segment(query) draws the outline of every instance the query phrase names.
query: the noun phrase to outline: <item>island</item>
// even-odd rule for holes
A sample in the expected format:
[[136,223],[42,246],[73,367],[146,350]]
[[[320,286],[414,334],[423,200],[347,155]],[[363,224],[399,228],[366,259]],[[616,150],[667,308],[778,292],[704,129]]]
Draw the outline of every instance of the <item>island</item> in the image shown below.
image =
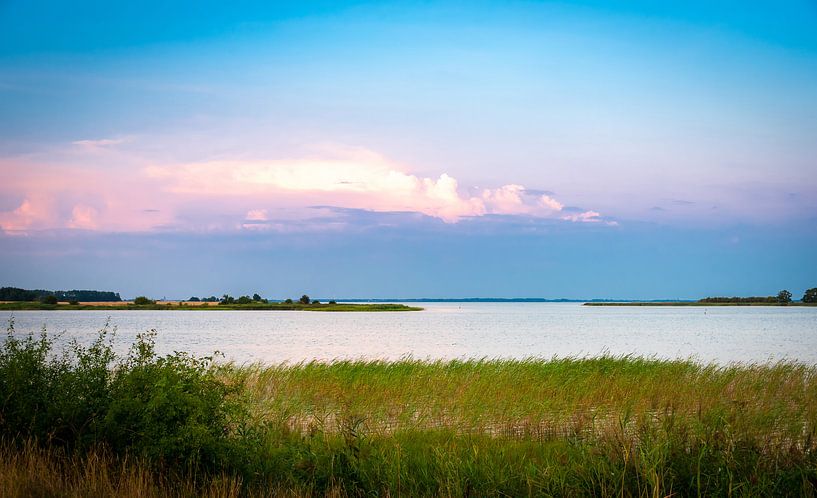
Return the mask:
[[[98,311],[121,310],[237,310],[260,311],[314,311],[337,312],[372,312],[419,311],[424,308],[387,302],[365,303],[338,302],[331,300],[325,302],[303,295],[297,299],[272,300],[263,298],[257,293],[251,296],[243,295],[237,298],[224,294],[220,299],[213,296],[205,298],[192,297],[186,300],[155,300],[141,295],[129,301],[122,300],[118,293],[103,291],[64,291],[28,290],[11,287],[1,287],[0,292],[0,311],[53,310],[93,310]],[[81,301],[75,298],[80,296],[88,298]]]

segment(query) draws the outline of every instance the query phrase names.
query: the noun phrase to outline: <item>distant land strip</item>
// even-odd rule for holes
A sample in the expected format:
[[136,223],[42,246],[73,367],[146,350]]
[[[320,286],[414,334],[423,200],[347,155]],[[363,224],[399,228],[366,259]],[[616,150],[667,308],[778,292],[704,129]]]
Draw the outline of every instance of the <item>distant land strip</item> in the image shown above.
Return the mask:
[[618,302],[585,302],[583,306],[619,306],[623,307],[630,306],[689,306],[706,307],[729,306],[804,306],[808,307],[813,306],[817,306],[817,303],[806,303],[799,301],[793,301],[788,303],[766,302],[713,302],[691,301],[620,301]]

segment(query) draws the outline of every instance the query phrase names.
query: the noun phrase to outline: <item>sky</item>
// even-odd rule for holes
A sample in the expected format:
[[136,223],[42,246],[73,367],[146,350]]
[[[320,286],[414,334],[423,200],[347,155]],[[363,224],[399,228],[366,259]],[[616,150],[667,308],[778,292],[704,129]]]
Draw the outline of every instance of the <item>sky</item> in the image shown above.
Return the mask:
[[323,298],[499,297],[681,299],[718,295],[770,295],[786,287],[798,297],[817,280],[817,2],[651,2],[153,2],[121,3],[0,0],[0,284],[27,288],[115,290],[125,296],[180,297],[253,293],[278,299],[306,293]]

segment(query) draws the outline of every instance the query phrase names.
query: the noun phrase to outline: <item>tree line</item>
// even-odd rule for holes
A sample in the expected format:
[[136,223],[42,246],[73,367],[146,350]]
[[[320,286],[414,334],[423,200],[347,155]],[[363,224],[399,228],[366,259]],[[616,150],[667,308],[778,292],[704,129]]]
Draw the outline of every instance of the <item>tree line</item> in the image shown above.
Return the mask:
[[[225,293],[220,299],[213,296],[206,298],[201,298],[194,296],[188,299],[188,302],[217,302],[221,305],[248,304],[268,304],[271,302],[276,302],[286,304],[294,304],[296,301],[290,298],[282,300],[273,300],[262,298],[257,292],[251,296],[243,295],[236,298]],[[305,305],[314,304],[321,304],[320,300],[311,299],[308,295],[304,294],[297,301],[297,303]],[[327,304],[336,304],[336,301],[332,300]]]
[[109,302],[118,302],[122,300],[118,292],[107,291],[85,290],[56,290],[56,291],[37,289],[31,290],[13,287],[2,287],[0,290],[0,301],[54,301],[55,304],[58,301]]
[[[715,304],[732,303],[749,304],[753,303],[772,304],[788,304],[792,302],[793,295],[790,291],[783,289],[775,296],[732,297],[709,297],[699,300],[700,303],[710,303]],[[806,290],[800,301],[804,303],[817,303],[817,287]]]

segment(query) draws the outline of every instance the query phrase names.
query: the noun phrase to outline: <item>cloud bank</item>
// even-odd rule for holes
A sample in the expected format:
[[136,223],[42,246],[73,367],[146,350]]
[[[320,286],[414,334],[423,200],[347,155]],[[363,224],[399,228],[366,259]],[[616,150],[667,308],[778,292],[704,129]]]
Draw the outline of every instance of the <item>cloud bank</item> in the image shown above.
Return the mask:
[[[126,167],[116,166],[120,159],[114,152],[106,156],[102,165],[81,167],[74,164],[28,164],[12,161],[0,162],[0,166],[11,181],[0,188],[5,198],[19,198],[19,203],[0,213],[0,228],[9,234],[48,229],[76,229],[101,231],[204,230],[256,228],[308,221],[307,209],[317,205],[380,212],[400,212],[417,213],[452,224],[467,218],[477,218],[489,215],[524,216],[579,222],[602,221],[598,211],[564,214],[564,205],[548,192],[529,190],[518,184],[508,184],[493,188],[464,189],[455,178],[443,172],[433,178],[411,173],[410,169],[366,149],[339,149],[317,157],[269,160],[221,160],[178,164],[132,161]],[[112,149],[116,141],[94,140],[94,154],[99,157],[98,142]],[[85,148],[85,141],[75,142]]]

